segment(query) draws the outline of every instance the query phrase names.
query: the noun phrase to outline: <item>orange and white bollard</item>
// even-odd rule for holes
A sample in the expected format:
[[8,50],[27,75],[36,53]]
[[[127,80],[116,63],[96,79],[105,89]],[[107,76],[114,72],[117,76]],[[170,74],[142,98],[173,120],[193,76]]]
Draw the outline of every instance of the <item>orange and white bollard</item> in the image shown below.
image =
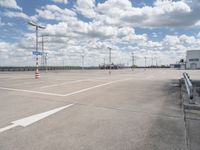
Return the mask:
[[40,78],[40,74],[38,68],[38,57],[36,57],[36,68],[35,75],[35,79],[39,79]]
[[36,69],[35,74],[35,79],[39,79],[40,78],[40,74],[38,70],[39,69]]

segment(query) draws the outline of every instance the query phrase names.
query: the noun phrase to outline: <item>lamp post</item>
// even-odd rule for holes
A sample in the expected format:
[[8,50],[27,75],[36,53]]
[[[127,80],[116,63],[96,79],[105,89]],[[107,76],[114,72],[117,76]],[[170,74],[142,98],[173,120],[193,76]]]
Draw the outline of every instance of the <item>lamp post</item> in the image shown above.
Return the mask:
[[82,63],[82,70],[84,70],[84,50],[82,54],[81,53]]
[[153,69],[154,63],[154,59],[152,55],[152,62],[151,66]]
[[41,64],[43,68],[45,64],[45,60],[44,47],[44,36],[42,34],[42,55]]
[[134,69],[134,53],[132,51],[132,72]]
[[35,75],[35,79],[39,79],[40,76],[38,66],[39,68],[38,61],[38,53],[37,55],[38,51],[38,29],[40,28],[41,29],[45,29],[45,27],[43,26],[41,26],[31,21],[29,21],[28,24],[35,27],[36,29],[36,66]]
[[103,60],[104,60],[104,71],[106,68],[105,61],[105,57]]
[[109,47],[107,47],[109,51],[109,74],[111,74],[111,48]]

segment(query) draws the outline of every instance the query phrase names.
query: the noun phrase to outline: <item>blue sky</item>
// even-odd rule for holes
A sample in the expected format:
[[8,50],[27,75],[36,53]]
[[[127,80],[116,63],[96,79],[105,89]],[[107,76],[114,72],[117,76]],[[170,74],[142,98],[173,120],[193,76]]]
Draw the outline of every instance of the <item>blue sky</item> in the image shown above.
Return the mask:
[[148,58],[148,63],[151,64],[152,57],[161,64],[166,64],[173,63],[184,57],[187,49],[200,49],[200,16],[198,15],[200,8],[200,2],[197,0],[189,1],[191,0],[130,0],[78,0],[28,0],[24,1],[20,0],[0,0],[0,53],[1,65],[34,65],[34,56],[31,55],[35,45],[35,35],[33,27],[28,26],[27,21],[31,20],[40,24],[46,26],[46,30],[40,31],[40,37],[42,34],[49,35],[46,38],[45,49],[48,54],[49,60],[49,64],[54,65],[59,65],[64,61],[70,65],[80,65],[80,56],[84,54],[85,56],[86,65],[97,65],[102,63],[102,60],[107,59],[107,46],[112,47],[113,51],[113,63],[131,64],[130,52],[134,52],[136,57],[136,64],[140,65],[144,65],[144,56]]

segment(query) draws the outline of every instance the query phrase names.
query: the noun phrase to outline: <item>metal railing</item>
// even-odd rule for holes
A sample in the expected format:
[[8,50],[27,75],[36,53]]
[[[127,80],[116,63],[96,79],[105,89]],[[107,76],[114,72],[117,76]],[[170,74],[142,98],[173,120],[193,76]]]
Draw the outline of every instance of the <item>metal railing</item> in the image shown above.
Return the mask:
[[190,79],[189,75],[187,73],[183,73],[184,80],[188,95],[188,96],[190,99],[191,100],[190,103],[195,103],[195,101],[193,97],[193,90],[194,88]]

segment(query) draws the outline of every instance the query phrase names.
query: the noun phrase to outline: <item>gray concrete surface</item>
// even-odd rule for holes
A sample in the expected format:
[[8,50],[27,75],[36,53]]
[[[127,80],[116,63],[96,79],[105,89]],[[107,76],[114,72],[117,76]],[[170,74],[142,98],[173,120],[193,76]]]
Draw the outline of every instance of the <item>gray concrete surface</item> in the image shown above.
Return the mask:
[[[101,70],[67,71],[41,73],[41,79],[35,81],[33,72],[26,72],[0,73],[0,128],[6,127],[16,120],[47,111],[69,104],[74,104],[74,105],[46,118],[26,127],[19,126],[0,133],[0,150],[57,150],[120,150],[179,150],[196,149],[200,145],[199,140],[199,134],[194,130],[199,126],[200,122],[196,113],[195,119],[190,119],[185,127],[183,112],[180,103],[180,90],[177,84],[180,77],[183,71],[166,69],[147,69],[146,71],[142,69],[137,69],[133,71],[129,70],[114,70],[110,76],[107,71]],[[188,71],[192,78],[199,79],[199,71]],[[187,138],[190,138],[189,143]]]

